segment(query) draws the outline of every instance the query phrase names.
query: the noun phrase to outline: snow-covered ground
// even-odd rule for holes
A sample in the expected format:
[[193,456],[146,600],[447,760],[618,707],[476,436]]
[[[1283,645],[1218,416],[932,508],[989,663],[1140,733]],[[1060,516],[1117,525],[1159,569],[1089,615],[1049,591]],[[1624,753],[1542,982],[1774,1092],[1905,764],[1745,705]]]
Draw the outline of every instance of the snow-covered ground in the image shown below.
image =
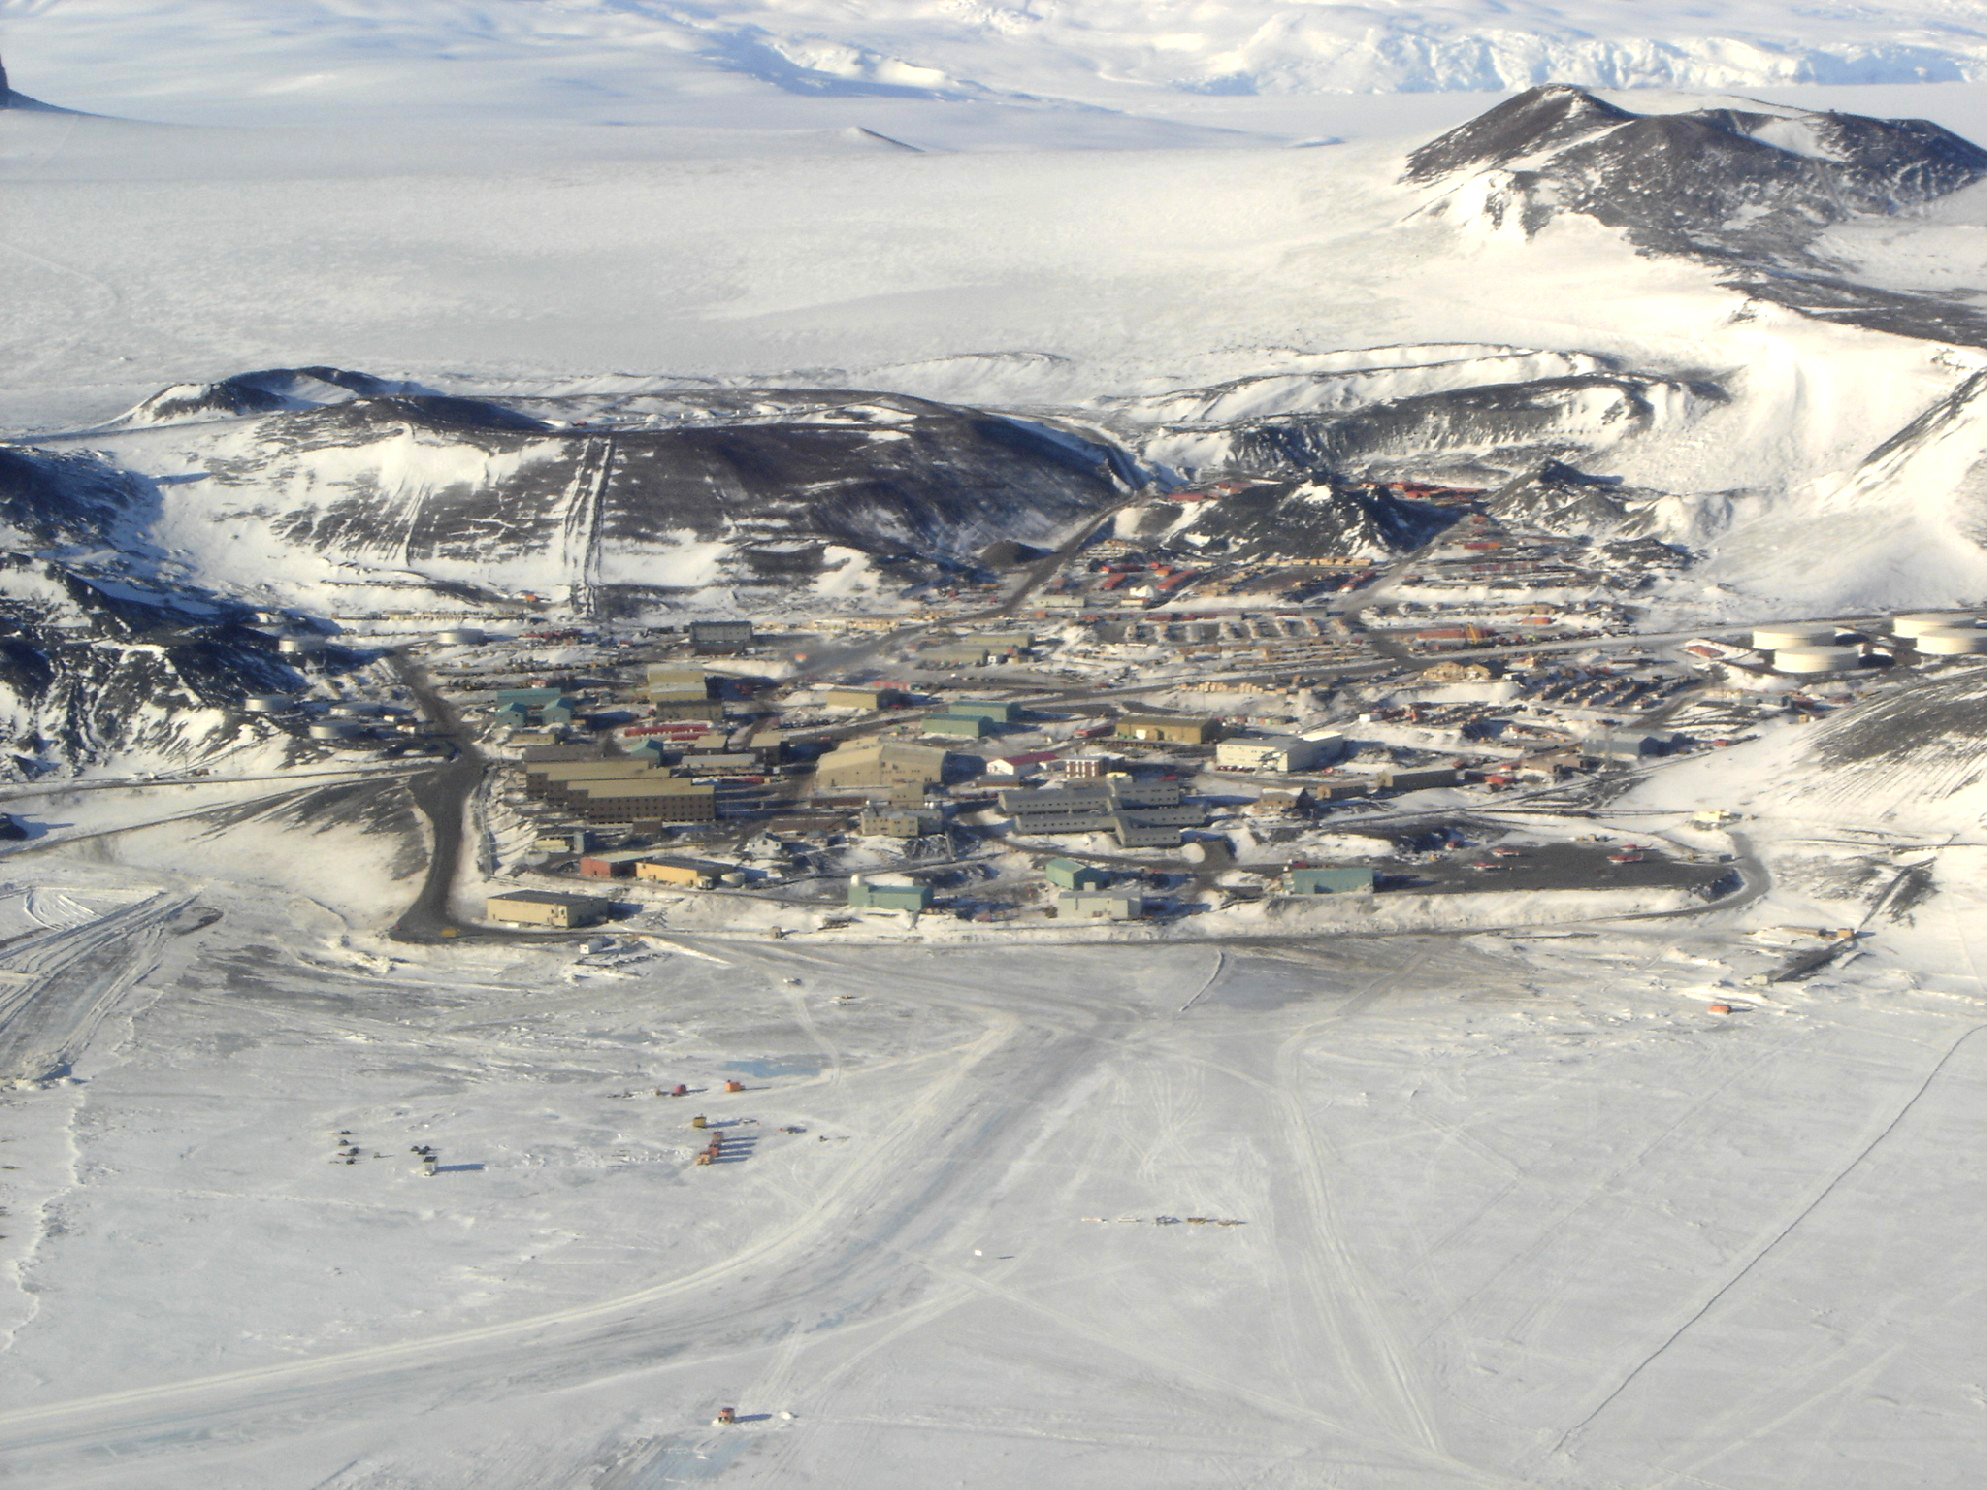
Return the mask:
[[[736,936],[629,944],[613,957],[519,943],[397,949],[314,901],[310,887],[379,858],[349,829],[254,885],[216,864],[144,888],[79,849],[34,854],[34,912],[104,992],[71,1065],[7,1095],[0,1448],[11,1474],[42,1484],[433,1486],[980,1483],[1211,1483],[1833,1486],[1963,1483],[1987,1442],[1969,1350],[1983,1328],[1977,1148],[1987,1056],[1973,946],[1980,866],[1942,859],[1936,896],[1876,922],[1861,954],[1801,985],[1742,986],[1785,953],[1742,935],[1747,926],[1854,924],[1871,897],[1864,845],[1780,843],[1771,896],[1742,910],[1638,924],[1583,921],[1528,933],[1370,936],[1216,946],[852,947]],[[719,1165],[690,1163],[713,1128],[727,1139]],[[9,942],[6,977],[33,975]]]

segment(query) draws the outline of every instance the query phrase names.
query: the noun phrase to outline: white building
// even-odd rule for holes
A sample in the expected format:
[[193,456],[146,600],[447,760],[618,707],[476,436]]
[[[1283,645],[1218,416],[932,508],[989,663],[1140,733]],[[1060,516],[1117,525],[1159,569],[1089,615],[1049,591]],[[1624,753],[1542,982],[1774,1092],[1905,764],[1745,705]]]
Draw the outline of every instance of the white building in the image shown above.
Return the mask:
[[1216,743],[1214,762],[1216,769],[1261,773],[1284,773],[1308,771],[1338,756],[1342,742],[1336,735],[1315,739],[1285,735],[1234,736]]
[[1133,920],[1141,918],[1145,913],[1144,898],[1131,890],[1066,891],[1058,896],[1056,902],[1059,917],[1069,919]]

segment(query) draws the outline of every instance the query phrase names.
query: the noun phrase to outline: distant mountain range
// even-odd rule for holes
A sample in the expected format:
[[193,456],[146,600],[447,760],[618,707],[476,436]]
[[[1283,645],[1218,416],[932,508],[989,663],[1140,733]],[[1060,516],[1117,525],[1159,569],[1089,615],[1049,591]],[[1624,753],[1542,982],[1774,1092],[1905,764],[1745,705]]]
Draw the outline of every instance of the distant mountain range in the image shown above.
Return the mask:
[[656,0],[481,0],[469,5],[358,6],[330,0],[183,0],[171,7],[140,7],[106,27],[83,5],[31,5],[9,20],[13,36],[32,39],[50,72],[49,91],[130,114],[147,115],[148,82],[110,57],[145,56],[168,109],[189,105],[183,77],[227,79],[271,110],[321,99],[333,107],[407,107],[429,97],[492,109],[602,110],[609,119],[640,112],[645,95],[718,97],[728,93],[958,102],[1133,104],[1159,95],[1496,92],[1558,80],[1596,88],[1750,89],[1776,85],[1957,82],[1987,76],[1987,23],[1975,7],[1934,0],[1884,0],[1872,5],[1817,7],[1790,0],[1714,0],[1685,9],[1517,0],[1484,7],[1315,5],[1282,0],[1087,0],[1082,6],[990,2],[933,6],[914,0],[759,0],[758,4],[687,7]]

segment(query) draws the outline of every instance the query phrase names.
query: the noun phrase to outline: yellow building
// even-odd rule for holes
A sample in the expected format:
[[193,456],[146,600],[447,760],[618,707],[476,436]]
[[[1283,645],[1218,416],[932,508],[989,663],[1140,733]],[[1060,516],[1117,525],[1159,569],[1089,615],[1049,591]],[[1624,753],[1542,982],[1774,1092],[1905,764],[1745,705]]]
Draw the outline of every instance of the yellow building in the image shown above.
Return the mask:
[[1215,719],[1193,716],[1142,715],[1125,715],[1116,722],[1115,735],[1118,739],[1163,743],[1202,745],[1210,743],[1218,737],[1219,727]]
[[637,862],[634,873],[638,878],[686,888],[709,889],[719,883],[723,875],[729,871],[727,866],[709,861],[678,858],[658,858]]

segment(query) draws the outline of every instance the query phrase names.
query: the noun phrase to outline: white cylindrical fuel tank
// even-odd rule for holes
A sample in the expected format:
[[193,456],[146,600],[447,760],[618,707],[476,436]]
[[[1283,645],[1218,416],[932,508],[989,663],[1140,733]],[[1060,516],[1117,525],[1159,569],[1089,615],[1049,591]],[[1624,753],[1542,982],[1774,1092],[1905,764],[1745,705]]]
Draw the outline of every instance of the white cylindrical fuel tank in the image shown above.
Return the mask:
[[1773,654],[1773,666],[1778,671],[1786,673],[1824,673],[1854,669],[1859,663],[1861,654],[1858,648],[1851,646],[1817,646],[1777,648]]
[[243,708],[245,712],[259,714],[270,714],[284,712],[294,707],[295,700],[289,695],[280,693],[251,696],[244,700]]
[[479,645],[486,641],[486,634],[476,627],[461,626],[447,629],[439,633],[437,639],[441,645]]
[[325,649],[325,644],[320,638],[313,636],[285,636],[277,640],[277,649],[280,654],[298,656],[311,656],[321,654]]
[[1913,638],[1914,645],[1921,654],[1934,655],[1962,655],[1987,653],[1987,630],[1975,628],[1949,628],[1923,631]]
[[1892,619],[1892,635],[1903,638],[1915,638],[1934,631],[1958,630],[1973,626],[1977,620],[1972,614],[1959,612],[1917,613],[1895,615]]
[[1832,624],[1800,623],[1756,628],[1752,634],[1754,649],[1767,652],[1776,652],[1784,648],[1798,649],[1833,646],[1839,629]]
[[360,734],[360,726],[353,721],[341,719],[322,719],[311,723],[308,727],[308,734],[311,739],[323,741],[343,740],[352,738]]

